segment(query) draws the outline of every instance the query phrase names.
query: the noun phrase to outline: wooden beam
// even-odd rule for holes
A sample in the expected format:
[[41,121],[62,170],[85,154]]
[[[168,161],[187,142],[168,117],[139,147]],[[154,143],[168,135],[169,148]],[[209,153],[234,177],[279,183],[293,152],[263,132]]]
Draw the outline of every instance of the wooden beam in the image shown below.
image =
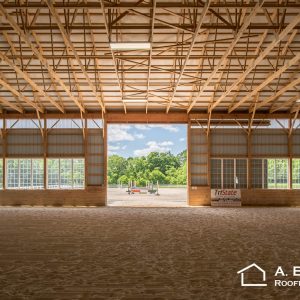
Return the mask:
[[200,18],[198,22],[197,26],[190,44],[183,64],[181,67],[180,73],[174,86],[173,91],[168,104],[166,110],[168,113],[171,106],[178,87],[180,83],[181,79],[183,75],[193,49],[200,30],[207,12],[209,8],[210,2],[212,0],[208,0],[205,4],[205,5],[201,13]]
[[44,67],[46,67],[48,71],[51,75],[60,85],[72,101],[77,105],[80,110],[84,112],[85,110],[84,108],[79,102],[72,94],[68,87],[65,84],[58,74],[55,72],[48,62],[43,56],[41,52],[35,47],[33,41],[29,38],[31,37],[29,33],[25,33],[9,14],[7,12],[4,8],[2,4],[0,4],[0,13],[7,21],[10,25],[16,32],[21,39],[23,40],[36,56],[40,61]]
[[260,91],[267,85],[271,82],[276,78],[278,77],[289,68],[295,64],[300,60],[300,53],[299,53],[291,60],[290,60],[279,69],[268,77],[259,85],[255,88],[249,93],[245,96],[237,103],[234,105],[229,109],[229,113],[230,113],[252,97],[254,96]]
[[183,113],[168,113],[170,114],[162,113],[149,113],[149,111],[146,115],[146,113],[110,113],[106,114],[105,118],[107,123],[165,123],[163,124],[170,123],[186,123],[188,122],[188,118],[187,114]]
[[[297,85],[300,84],[300,77],[297,78],[282,88],[273,95],[269,97],[261,102],[257,104],[256,109],[257,109],[265,105],[274,100],[280,96],[285,92]],[[252,112],[253,108],[252,108],[248,111],[251,112]]]
[[[270,113],[274,113],[274,112],[286,107],[290,106],[291,105],[297,101],[299,98],[300,100],[300,96],[296,95],[294,96],[293,96],[289,99],[285,101],[284,102],[284,103],[278,105],[273,107],[270,109]],[[292,114],[292,111],[291,112]]]
[[50,0],[45,0],[51,13],[53,16],[59,28],[65,44],[66,44],[67,49],[67,53],[71,48],[73,55],[74,55],[82,73],[84,76],[91,90],[95,96],[100,105],[102,110],[105,112],[105,106],[103,101],[98,94],[98,93],[85,68],[81,61],[81,60],[78,54],[63,25],[60,20],[59,16]]
[[263,61],[263,60],[272,50],[279,42],[287,36],[289,32],[293,30],[296,25],[300,22],[300,14],[297,15],[297,16],[292,19],[290,23],[278,36],[274,41],[270,43],[262,53],[257,57],[253,63],[249,65],[247,69],[238,78],[222,95],[214,104],[211,108],[212,109],[213,109],[230,94],[233,90],[237,88],[237,87],[257,65]]
[[201,88],[192,102],[189,106],[187,112],[189,113],[197,101],[208,87],[211,82],[216,75],[220,68],[221,68],[227,63],[227,59],[239,40],[247,29],[248,25],[250,24],[252,19],[256,14],[258,11],[262,6],[264,1],[259,1],[261,2],[257,2],[255,6],[249,15],[244,22],[234,39],[226,50],[219,62]]
[[46,94],[44,90],[32,80],[28,73],[23,71],[8,58],[5,54],[1,53],[0,54],[0,59],[1,59],[6,62],[9,66],[15,70],[17,74],[18,74],[27,82],[31,85],[31,87],[46,99],[52,104],[60,111],[64,113],[64,110],[53,98]]
[[18,91],[8,83],[4,81],[4,80],[0,78],[0,85],[4,86],[7,89],[13,94],[26,103],[31,106],[35,109],[40,111],[42,114],[44,111],[44,109],[40,107],[35,103]]
[[20,107],[8,101],[4,98],[0,96],[0,102],[5,105],[19,112],[19,113],[23,113],[23,109]]

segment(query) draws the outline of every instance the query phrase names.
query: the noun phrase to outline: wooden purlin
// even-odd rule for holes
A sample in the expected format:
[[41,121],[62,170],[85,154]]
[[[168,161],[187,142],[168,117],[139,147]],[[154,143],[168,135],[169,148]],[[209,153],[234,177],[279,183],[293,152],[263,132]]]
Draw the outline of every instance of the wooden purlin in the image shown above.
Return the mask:
[[50,74],[51,72],[51,74],[64,90],[68,95],[76,104],[80,110],[84,112],[84,109],[78,101],[78,100],[74,98],[71,92],[65,84],[60,77],[53,69],[48,62],[43,56],[40,51],[36,48],[30,39],[30,35],[28,33],[24,33],[22,29],[20,27],[7,12],[1,4],[0,5],[0,12],[9,23],[19,35],[20,37],[28,46],[37,57],[40,61],[47,69]]

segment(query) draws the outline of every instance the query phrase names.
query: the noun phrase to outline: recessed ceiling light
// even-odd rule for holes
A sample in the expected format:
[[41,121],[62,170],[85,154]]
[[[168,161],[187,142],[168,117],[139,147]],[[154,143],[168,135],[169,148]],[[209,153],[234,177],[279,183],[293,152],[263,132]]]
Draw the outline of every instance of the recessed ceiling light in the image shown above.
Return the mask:
[[151,43],[147,42],[111,42],[110,45],[111,49],[114,50],[150,50],[151,48]]

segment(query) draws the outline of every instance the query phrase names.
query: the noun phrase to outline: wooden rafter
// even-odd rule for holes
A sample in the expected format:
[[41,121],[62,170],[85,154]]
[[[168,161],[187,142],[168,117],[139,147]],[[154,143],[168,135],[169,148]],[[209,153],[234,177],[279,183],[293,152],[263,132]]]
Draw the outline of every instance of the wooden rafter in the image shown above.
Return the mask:
[[[227,58],[228,56],[232,51],[241,37],[247,29],[249,24],[250,24],[252,19],[256,14],[258,11],[262,6],[264,1],[260,1],[262,2],[257,2],[257,3],[245,21],[236,35],[234,39],[226,50],[219,62],[215,68],[197,94],[195,98],[189,106],[187,111],[190,112],[193,107],[196,103],[199,97],[202,95],[209,85],[218,72],[220,68],[224,66],[227,62]],[[215,105],[216,101],[214,104]]]

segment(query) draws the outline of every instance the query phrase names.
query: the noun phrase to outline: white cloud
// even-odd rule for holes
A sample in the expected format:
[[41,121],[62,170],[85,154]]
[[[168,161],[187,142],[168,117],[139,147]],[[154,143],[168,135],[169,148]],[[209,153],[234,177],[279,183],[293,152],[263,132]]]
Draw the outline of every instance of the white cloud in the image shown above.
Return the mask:
[[134,138],[135,137],[138,139],[143,139],[146,137],[142,134],[134,134]]
[[129,141],[134,141],[135,138],[134,137],[131,133],[128,132],[131,127],[128,125],[110,125],[108,128],[108,141],[110,142]]
[[185,138],[180,138],[181,143],[182,142],[185,141]]
[[161,124],[156,124],[154,125],[148,125],[152,128],[159,128],[172,132],[177,132],[179,131],[178,127],[174,126],[175,125]]
[[150,130],[150,127],[148,125],[144,125],[138,124],[139,125],[135,125],[135,128],[139,130]]
[[146,148],[140,149],[135,150],[134,153],[135,156],[145,156],[152,152],[167,152],[171,150],[171,146],[173,145],[173,142],[169,141],[160,142],[158,143],[155,141],[149,141]]
[[119,150],[120,148],[120,146],[118,145],[113,145],[109,144],[108,146],[109,150],[116,151],[114,150]]
[[177,132],[179,131],[178,127],[174,126],[175,125],[163,124],[153,124],[149,125],[137,124],[139,125],[135,125],[135,128],[139,130],[150,130],[152,128],[159,128],[170,131],[171,132]]

